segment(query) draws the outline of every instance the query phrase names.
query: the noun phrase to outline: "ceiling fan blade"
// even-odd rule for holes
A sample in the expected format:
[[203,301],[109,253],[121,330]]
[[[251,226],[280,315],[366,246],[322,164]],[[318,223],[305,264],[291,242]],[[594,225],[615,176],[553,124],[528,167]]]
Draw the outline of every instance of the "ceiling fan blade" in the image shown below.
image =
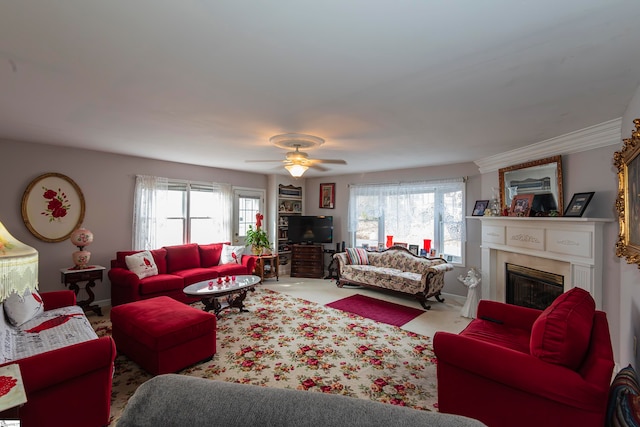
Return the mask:
[[326,168],[317,164],[310,164],[309,167],[319,171],[327,171],[330,170]]
[[345,165],[348,163],[347,162],[343,160],[325,159],[311,159],[309,160],[315,163],[334,164],[340,164]]
[[287,160],[245,160],[245,162],[250,163],[267,162],[284,162]]

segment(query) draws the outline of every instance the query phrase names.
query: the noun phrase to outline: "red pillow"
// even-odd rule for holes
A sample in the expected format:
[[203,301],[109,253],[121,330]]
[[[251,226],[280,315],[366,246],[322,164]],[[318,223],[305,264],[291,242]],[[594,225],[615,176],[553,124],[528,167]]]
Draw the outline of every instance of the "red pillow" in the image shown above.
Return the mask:
[[586,290],[579,288],[574,288],[559,296],[547,309],[546,308],[533,324],[530,341],[530,353],[534,356],[547,362],[562,365],[574,370],[579,368],[589,346],[595,310],[595,302],[591,296]]
[[[201,263],[201,267],[207,267],[218,266],[223,246],[223,243],[215,243],[213,244],[203,245],[199,245],[200,259]],[[226,244],[230,244],[227,241]]]
[[167,251],[167,271],[170,273],[178,271],[200,267],[200,254],[197,244],[185,244],[183,245],[167,246],[163,248]]

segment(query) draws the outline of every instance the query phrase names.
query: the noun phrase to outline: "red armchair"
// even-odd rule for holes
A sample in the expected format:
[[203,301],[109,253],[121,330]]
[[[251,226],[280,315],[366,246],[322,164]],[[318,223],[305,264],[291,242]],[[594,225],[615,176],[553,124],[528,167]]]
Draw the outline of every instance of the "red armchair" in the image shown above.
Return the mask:
[[600,427],[604,425],[609,387],[614,364],[606,313],[595,310],[595,304],[589,293],[577,287],[558,297],[545,311],[485,300],[479,302],[477,317],[458,335],[439,331],[434,337],[434,350],[437,357],[438,403],[440,412],[463,415],[477,419],[492,427],[509,426],[563,426]]
[[[104,426],[109,424],[113,365],[116,355],[115,345],[111,337],[102,337],[6,363],[10,364],[15,363],[19,364],[28,402],[20,407],[0,412],[0,419],[20,418],[22,427],[53,426]],[[76,301],[74,291],[57,291],[41,293],[45,310],[74,305]]]

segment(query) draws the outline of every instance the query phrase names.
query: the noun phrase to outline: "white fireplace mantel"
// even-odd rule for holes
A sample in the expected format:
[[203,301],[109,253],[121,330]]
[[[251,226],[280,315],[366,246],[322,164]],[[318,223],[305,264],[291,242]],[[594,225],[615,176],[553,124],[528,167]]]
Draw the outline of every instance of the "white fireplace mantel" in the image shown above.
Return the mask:
[[480,219],[482,224],[482,241],[481,245],[482,265],[482,298],[504,302],[504,263],[500,261],[503,255],[517,254],[565,263],[570,276],[565,278],[565,291],[574,287],[580,287],[590,292],[594,298],[598,309],[602,309],[603,225],[614,220],[601,218],[550,217],[496,217],[484,216],[468,218]]

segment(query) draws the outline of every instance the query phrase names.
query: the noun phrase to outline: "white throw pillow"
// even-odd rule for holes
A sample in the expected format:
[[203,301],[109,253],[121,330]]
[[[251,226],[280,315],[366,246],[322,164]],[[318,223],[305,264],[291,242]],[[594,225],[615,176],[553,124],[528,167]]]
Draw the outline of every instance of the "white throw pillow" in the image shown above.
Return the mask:
[[151,252],[147,250],[134,254],[125,257],[125,261],[128,269],[138,275],[140,279],[147,277],[153,276],[158,274],[158,269]]
[[241,258],[245,247],[243,246],[233,246],[224,244],[222,248],[221,256],[220,258],[219,265],[230,264],[242,264]]
[[20,326],[43,312],[43,302],[40,296],[36,290],[31,291],[26,291],[23,296],[21,296],[14,292],[5,300],[3,305],[10,322],[15,326]]

